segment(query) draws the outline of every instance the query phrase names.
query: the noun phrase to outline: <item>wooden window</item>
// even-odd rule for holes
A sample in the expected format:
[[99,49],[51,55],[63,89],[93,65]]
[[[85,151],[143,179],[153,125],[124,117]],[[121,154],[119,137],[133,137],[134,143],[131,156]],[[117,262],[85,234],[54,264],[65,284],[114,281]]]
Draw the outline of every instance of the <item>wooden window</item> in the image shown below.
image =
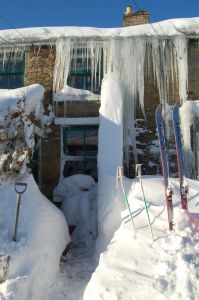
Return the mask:
[[[70,70],[70,74],[66,83],[70,86],[74,88],[88,90],[96,94],[100,94],[101,90],[101,81],[103,76],[102,67],[101,65],[100,69],[98,65],[98,67],[95,76],[93,76],[91,69],[91,62],[89,59],[83,58],[73,58],[71,61]],[[82,52],[79,52],[79,56],[80,54]]]
[[81,174],[85,174],[93,176],[94,179],[97,180],[97,164],[98,142],[98,126],[68,126],[63,128],[63,151],[65,159],[65,162],[63,170],[63,174],[65,177],[80,173]]
[[11,53],[6,53],[6,56],[4,53],[0,53],[0,89],[11,89],[18,88],[24,86],[24,64],[25,66],[24,59],[24,55],[20,54],[21,55],[16,55],[15,53],[9,52]]

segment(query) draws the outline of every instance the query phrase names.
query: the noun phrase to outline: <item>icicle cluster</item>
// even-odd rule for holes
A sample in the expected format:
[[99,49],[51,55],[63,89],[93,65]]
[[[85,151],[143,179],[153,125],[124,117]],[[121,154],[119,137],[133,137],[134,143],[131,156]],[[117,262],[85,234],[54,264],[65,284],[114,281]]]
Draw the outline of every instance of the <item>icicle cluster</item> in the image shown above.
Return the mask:
[[[108,40],[91,40],[83,38],[75,40],[70,38],[61,39],[57,41],[56,48],[56,61],[54,71],[54,92],[60,91],[66,85],[70,70],[81,69],[91,69],[92,87],[99,83],[101,76],[114,71],[120,75],[125,87],[125,92],[124,114],[125,118],[124,125],[124,148],[126,163],[128,166],[129,156],[129,148],[133,150],[135,162],[137,160],[134,123],[135,110],[138,102],[144,115],[144,85],[145,73],[156,81],[159,93],[160,102],[164,104],[169,103],[170,96],[169,92],[176,83],[179,89],[179,96],[183,103],[187,100],[187,84],[188,80],[187,53],[187,37],[179,36],[169,39],[161,39],[157,37],[150,38],[146,37],[112,38]],[[147,73],[145,71],[147,65]]]
[[1,70],[8,69],[8,68],[11,70],[17,67],[18,63],[19,62],[23,61],[24,55],[24,49],[22,48],[14,47],[8,48],[2,48],[0,51],[0,66]]

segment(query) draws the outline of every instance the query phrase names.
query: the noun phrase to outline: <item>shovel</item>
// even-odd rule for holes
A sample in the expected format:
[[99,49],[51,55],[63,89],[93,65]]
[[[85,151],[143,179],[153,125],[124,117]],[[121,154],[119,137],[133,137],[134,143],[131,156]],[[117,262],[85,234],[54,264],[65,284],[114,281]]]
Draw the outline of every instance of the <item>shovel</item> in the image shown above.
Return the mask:
[[19,213],[21,201],[21,195],[26,191],[27,185],[26,183],[15,183],[15,190],[17,194],[17,203],[16,214],[14,228],[13,237],[13,241],[16,242],[17,236],[18,221],[19,217]]

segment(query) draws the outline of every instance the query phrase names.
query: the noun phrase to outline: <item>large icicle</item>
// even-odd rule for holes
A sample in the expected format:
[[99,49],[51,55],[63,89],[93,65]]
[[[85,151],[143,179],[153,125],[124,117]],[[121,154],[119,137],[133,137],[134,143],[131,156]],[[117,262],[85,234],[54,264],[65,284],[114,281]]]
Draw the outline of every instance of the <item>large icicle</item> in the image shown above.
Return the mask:
[[56,49],[57,52],[54,73],[54,92],[59,91],[66,85],[70,69],[74,71],[78,69],[91,70],[91,91],[100,83],[102,72],[103,75],[115,72],[119,75],[125,86],[124,97],[124,149],[125,165],[129,166],[131,151],[133,154],[135,163],[137,159],[136,146],[136,138],[134,126],[135,122],[134,120],[135,116],[137,101],[140,105],[144,116],[144,89],[145,65],[147,62],[148,74],[151,79],[151,70],[153,70],[153,79],[157,81],[157,85],[159,93],[160,101],[166,107],[172,95],[172,91],[178,83],[180,99],[184,102],[187,100],[187,84],[188,80],[187,61],[187,42],[186,37],[181,36],[168,39],[154,37],[150,39],[147,37],[136,37],[122,38],[118,36],[106,39],[102,39],[76,38],[68,38],[57,40]]
[[184,36],[179,36],[174,39],[174,43],[176,52],[176,56],[178,72],[178,80],[179,92],[180,100],[183,104],[187,99],[188,81],[188,70],[187,51],[187,38]]
[[66,38],[68,39],[61,39],[57,41],[56,46],[56,57],[54,69],[53,89],[54,93],[57,91],[59,91],[67,84],[67,80],[69,72],[70,65],[71,59],[71,42],[70,38]]

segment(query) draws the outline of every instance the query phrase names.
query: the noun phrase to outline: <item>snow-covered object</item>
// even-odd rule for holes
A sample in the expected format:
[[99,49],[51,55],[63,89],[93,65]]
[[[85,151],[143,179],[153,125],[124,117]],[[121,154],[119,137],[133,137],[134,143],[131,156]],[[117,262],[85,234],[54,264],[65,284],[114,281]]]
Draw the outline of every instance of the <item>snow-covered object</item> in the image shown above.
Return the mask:
[[77,192],[81,190],[86,190],[91,188],[95,183],[94,179],[90,176],[89,176],[82,174],[77,174],[67,177],[61,177],[58,184],[55,188],[53,193],[55,194],[53,195],[63,195],[67,193],[73,193]]
[[61,209],[65,216],[68,224],[76,226],[75,230],[72,235],[72,246],[86,247],[90,248],[93,244],[96,238],[97,232],[97,209],[96,188],[96,184],[94,180],[91,176],[80,174],[79,174],[64,178],[60,178],[59,184],[55,187],[53,194],[55,199],[62,199],[62,205]]
[[[13,43],[24,44],[36,42],[45,44],[47,42],[53,42],[57,40],[57,38],[70,37],[104,37],[108,38],[117,37],[145,36],[151,37],[152,36],[157,36],[157,34],[164,37],[167,36],[185,35],[190,36],[199,36],[199,18],[198,17],[194,18],[190,18],[172,19],[150,24],[146,24],[121,28],[102,28],[80,27],[56,27],[26,28],[15,30],[16,29],[2,30],[0,32],[0,37]],[[2,40],[1,45],[6,44],[6,41]]]
[[98,244],[99,250],[105,249],[108,243],[112,237],[114,232],[121,224],[120,207],[121,202],[118,200],[116,188],[116,181],[115,179],[117,167],[123,165],[123,102],[122,85],[117,74],[111,74],[103,80],[101,97],[100,118],[100,122],[98,142],[98,219],[99,229]]
[[13,90],[0,90],[0,168],[1,172],[0,177],[0,181],[13,180],[22,176],[26,170],[26,165],[31,157],[34,146],[34,133],[36,128],[42,127],[39,131],[45,128],[47,118],[44,118],[42,100],[43,102],[44,89],[41,85],[36,84],[26,87]]
[[66,245],[70,242],[70,238],[66,221],[62,213],[41,194],[32,176],[30,175],[22,180],[28,184],[26,192],[22,196],[19,218],[19,222],[17,234],[17,243],[12,242],[13,227],[14,223],[16,208],[16,194],[13,187],[9,184],[5,184],[0,187],[0,255],[10,255],[11,257],[9,268],[9,279],[0,285],[0,299],[11,299],[20,300],[35,299],[39,300],[48,299],[48,293],[49,289],[56,277],[59,269],[60,257]]
[[75,101],[92,100],[99,100],[100,96],[100,95],[95,94],[87,90],[73,88],[67,85],[66,85],[62,91],[55,93],[54,97],[54,101]]
[[[146,212],[144,206],[140,184],[130,179],[124,178],[125,189],[130,203],[136,229],[136,236],[134,236],[131,220],[127,209],[121,211],[122,217],[122,224],[115,234],[106,250],[101,254],[98,266],[93,274],[84,292],[83,300],[120,299],[140,300],[147,299],[171,299],[175,300],[180,299],[197,299],[199,294],[198,276],[199,276],[198,266],[199,256],[199,223],[194,221],[187,215],[185,211],[180,209],[180,195],[178,179],[171,178],[171,182],[174,192],[173,199],[174,205],[175,231],[171,232],[166,232],[167,222],[167,215],[165,207],[164,182],[162,177],[154,176],[143,176],[143,184],[146,198],[149,203],[149,212],[155,239],[155,241],[152,241],[148,224]],[[199,181],[187,180],[190,187],[189,202],[189,211],[195,216],[195,220],[199,221],[196,217],[198,216],[198,195]]]
[[42,100],[43,102],[44,89],[41,85],[37,84],[34,84],[29,86],[15,89],[11,90],[5,90],[1,89],[0,92],[0,115],[1,119],[4,123],[4,121],[3,117],[7,116],[10,113],[16,112],[17,108],[17,105],[18,101],[24,99],[25,103],[24,110],[25,114],[30,115],[28,114],[33,114],[36,119],[40,120],[43,112],[43,107]]
[[199,163],[198,162],[199,138],[198,128],[199,124],[198,122],[199,114],[199,100],[194,100],[196,101],[188,101],[181,106],[180,111],[180,115],[181,129],[182,135],[183,147],[184,163],[185,173],[187,177],[192,177],[196,175],[197,174],[193,174],[195,170],[199,170],[199,165],[195,165]]

